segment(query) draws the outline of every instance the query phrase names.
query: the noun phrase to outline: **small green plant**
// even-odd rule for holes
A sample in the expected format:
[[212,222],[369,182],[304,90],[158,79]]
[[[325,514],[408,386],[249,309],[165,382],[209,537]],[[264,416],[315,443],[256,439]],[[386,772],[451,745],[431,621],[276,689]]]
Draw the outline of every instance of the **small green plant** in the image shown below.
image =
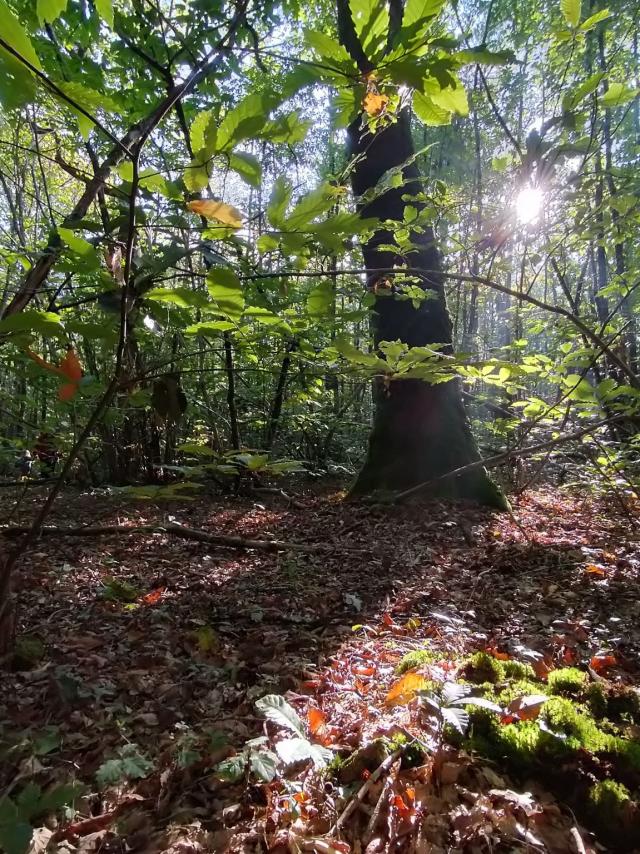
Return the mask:
[[29,849],[34,829],[38,819],[54,813],[73,802],[84,789],[78,784],[59,785],[45,791],[37,784],[29,781],[14,799],[7,796],[0,798],[0,848],[7,854],[23,854]]
[[583,690],[587,681],[587,674],[577,668],[571,667],[559,669],[552,671],[548,674],[548,685],[550,693],[554,694],[572,696],[578,696]]
[[100,594],[102,598],[108,601],[113,601],[129,603],[134,602],[141,595],[141,591],[129,582],[120,580],[112,576],[107,576],[103,579]]
[[100,789],[112,785],[116,785],[132,779],[141,779],[147,776],[153,769],[153,763],[143,754],[139,750],[138,746],[132,742],[121,747],[116,758],[105,761],[98,769],[96,773],[96,780]]

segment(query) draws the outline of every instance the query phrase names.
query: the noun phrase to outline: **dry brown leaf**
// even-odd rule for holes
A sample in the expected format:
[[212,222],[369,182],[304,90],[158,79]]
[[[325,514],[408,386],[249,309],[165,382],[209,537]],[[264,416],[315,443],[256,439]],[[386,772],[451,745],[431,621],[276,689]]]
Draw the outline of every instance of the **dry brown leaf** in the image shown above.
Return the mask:
[[413,700],[418,692],[426,687],[428,683],[425,677],[415,672],[409,672],[407,673],[392,686],[386,696],[385,701],[388,705],[405,705]]

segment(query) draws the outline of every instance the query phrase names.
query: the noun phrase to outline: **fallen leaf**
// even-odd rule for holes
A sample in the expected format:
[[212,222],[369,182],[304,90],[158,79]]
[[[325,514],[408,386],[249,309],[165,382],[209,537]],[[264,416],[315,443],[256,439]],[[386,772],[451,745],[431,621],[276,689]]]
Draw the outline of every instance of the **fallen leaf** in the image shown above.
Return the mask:
[[310,707],[307,712],[307,716],[310,732],[315,736],[326,723],[326,715],[319,709],[314,707]]
[[608,654],[603,655],[596,655],[591,658],[590,662],[590,666],[597,674],[617,664],[615,656]]
[[507,708],[508,716],[516,716],[520,720],[526,721],[536,719],[540,712],[542,706],[549,698],[545,695],[535,694],[518,697],[511,701]]
[[422,690],[427,687],[428,682],[425,677],[415,672],[410,672],[407,673],[392,686],[386,696],[385,701],[388,705],[406,705],[414,699],[418,691]]

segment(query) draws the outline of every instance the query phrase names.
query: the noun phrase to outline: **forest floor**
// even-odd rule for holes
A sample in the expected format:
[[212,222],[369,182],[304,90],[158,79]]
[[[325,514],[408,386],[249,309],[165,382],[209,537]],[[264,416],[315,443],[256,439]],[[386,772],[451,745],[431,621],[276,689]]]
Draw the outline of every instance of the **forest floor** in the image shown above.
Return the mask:
[[[443,683],[462,681],[470,672],[464,656],[487,649],[498,663],[516,660],[531,664],[539,681],[568,664],[584,671],[584,679],[620,696],[640,685],[640,550],[637,522],[613,500],[573,495],[546,486],[515,500],[513,516],[437,502],[418,507],[385,508],[344,503],[338,490],[309,491],[291,505],[279,499],[221,498],[159,504],[124,500],[121,495],[66,493],[56,502],[52,525],[125,525],[176,522],[210,532],[317,545],[321,551],[269,553],[225,548],[154,534],[92,538],[49,537],[38,542],[20,564],[19,659],[3,679],[0,700],[0,794],[15,795],[29,778],[43,786],[78,781],[86,787],[65,818],[40,817],[31,849],[82,852],[204,851],[431,852],[631,850],[640,815],[629,800],[615,817],[628,842],[612,843],[578,808],[588,785],[618,773],[612,751],[590,751],[583,745],[547,770],[532,763],[523,774],[502,755],[480,755],[465,742],[446,744],[442,731]],[[535,719],[543,701],[517,696],[500,718],[502,725]],[[31,488],[13,524],[29,522],[42,491]],[[289,706],[270,706],[268,723],[254,704],[267,695],[283,695]],[[616,728],[634,743],[640,733],[632,708]],[[640,785],[640,767],[625,765],[619,773],[631,792]],[[409,651],[431,651],[402,676],[397,665]],[[305,751],[321,765],[325,752],[353,759],[317,771]],[[417,691],[435,686],[441,700],[429,706]],[[6,521],[13,502],[4,489],[0,525]]]

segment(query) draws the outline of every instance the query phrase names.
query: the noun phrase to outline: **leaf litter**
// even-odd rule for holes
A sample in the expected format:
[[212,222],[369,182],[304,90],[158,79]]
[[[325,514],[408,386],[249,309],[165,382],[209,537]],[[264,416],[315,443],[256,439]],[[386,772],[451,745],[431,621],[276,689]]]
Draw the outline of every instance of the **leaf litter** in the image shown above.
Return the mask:
[[[561,788],[572,773],[577,791],[607,776],[615,765],[613,757],[583,749],[563,761],[561,785],[553,774],[521,774],[500,755],[481,754],[464,739],[471,716],[494,715],[500,726],[546,726],[557,740],[559,733],[543,719],[547,694],[526,689],[502,703],[489,683],[468,684],[469,655],[480,651],[502,668],[513,661],[529,665],[537,686],[560,668],[577,668],[591,685],[601,684],[621,696],[639,685],[640,603],[628,593],[638,581],[639,556],[636,530],[606,502],[542,489],[517,499],[514,518],[434,501],[429,507],[377,508],[342,503],[340,494],[310,493],[287,509],[245,499],[202,500],[196,504],[124,504],[121,498],[67,494],[60,500],[53,521],[62,524],[160,524],[169,518],[207,531],[332,545],[322,554],[242,552],[171,539],[160,534],[92,539],[51,538],[28,553],[21,574],[18,652],[0,699],[2,755],[0,790],[9,797],[34,779],[44,792],[73,783],[80,791],[64,809],[34,814],[31,851],[301,852],[615,851],[596,825],[575,816],[575,803]],[[626,716],[626,736],[637,743],[640,727]],[[627,772],[626,783],[638,793],[639,777]],[[29,504],[23,504],[21,523],[28,522]],[[639,818],[630,801],[628,821]]]

